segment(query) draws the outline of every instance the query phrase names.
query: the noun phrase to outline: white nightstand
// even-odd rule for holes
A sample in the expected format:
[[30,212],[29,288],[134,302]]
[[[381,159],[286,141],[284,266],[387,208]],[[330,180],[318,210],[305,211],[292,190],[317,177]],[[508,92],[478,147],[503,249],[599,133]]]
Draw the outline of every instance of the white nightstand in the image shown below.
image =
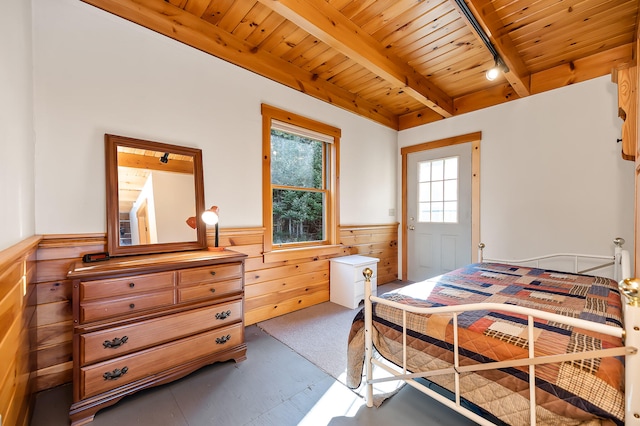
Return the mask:
[[352,255],[350,256],[338,257],[330,259],[330,301],[352,309],[357,308],[361,300],[364,300],[365,286],[363,270],[369,268],[374,272],[371,279],[372,289],[372,294],[377,296],[377,264],[380,259],[358,255]]

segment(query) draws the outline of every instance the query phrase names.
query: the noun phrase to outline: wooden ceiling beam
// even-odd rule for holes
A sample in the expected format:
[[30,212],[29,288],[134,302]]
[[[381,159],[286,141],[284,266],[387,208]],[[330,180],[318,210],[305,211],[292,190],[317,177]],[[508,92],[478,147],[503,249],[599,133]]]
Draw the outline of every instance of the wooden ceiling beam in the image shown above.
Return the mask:
[[328,45],[344,54],[373,73],[399,87],[403,88],[404,92],[445,118],[453,115],[453,100],[443,91],[394,55],[390,55],[383,46],[326,1],[296,0],[257,0]]
[[[531,75],[531,93],[536,94],[559,88],[576,83],[607,75],[616,67],[634,61],[634,43],[629,43],[609,50],[543,71]],[[486,90],[459,97],[454,99],[455,114],[459,115],[521,98],[509,84],[502,84]],[[399,116],[399,131],[436,121],[442,119],[426,108]]]
[[128,167],[138,169],[154,170],[161,171],[188,174],[194,174],[194,166],[193,161],[189,161],[172,159],[167,159],[166,163],[161,162],[160,157],[141,155],[130,153],[119,152],[117,155],[118,167]]
[[[519,97],[529,96],[531,93],[530,85],[531,77],[530,73],[521,58],[502,22],[499,18],[490,0],[468,0],[467,4],[470,10],[488,37],[493,46],[509,69],[504,75],[507,80]],[[455,0],[450,0],[450,2],[461,15],[473,33],[477,37],[479,41],[484,43],[482,39],[472,24],[468,21]]]
[[611,49],[542,71],[532,74],[531,81],[531,93],[535,94],[551,90],[598,77],[610,74],[613,69],[623,64],[627,64],[633,61],[634,56],[633,49],[633,43],[629,43]]
[[325,81],[318,79],[317,76],[251,45],[227,32],[163,0],[81,0],[84,2],[205,52],[301,92],[372,120],[386,126],[398,130],[398,117],[384,108]]

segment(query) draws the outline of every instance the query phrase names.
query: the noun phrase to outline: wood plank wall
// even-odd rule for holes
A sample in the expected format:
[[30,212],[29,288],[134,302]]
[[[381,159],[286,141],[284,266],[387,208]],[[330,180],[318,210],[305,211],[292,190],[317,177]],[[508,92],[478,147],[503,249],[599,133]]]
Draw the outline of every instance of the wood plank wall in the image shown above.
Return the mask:
[[36,272],[36,250],[40,237],[32,237],[0,252],[0,413],[3,425],[12,425],[25,426],[29,424],[31,412],[35,365],[35,354],[32,350],[32,345],[35,340],[36,306],[35,276]]
[[[106,234],[81,234],[77,235],[49,235],[42,238],[37,250],[37,273],[34,280],[37,297],[37,319],[34,323],[36,361],[34,392],[54,387],[72,381],[72,318],[70,281],[66,279],[67,272],[72,263],[78,260],[85,254],[106,250]],[[248,325],[329,300],[329,256],[319,256],[274,263],[263,263],[264,228],[227,228],[220,231],[219,245],[248,255],[245,265],[245,320]],[[379,258],[378,269],[378,283],[382,284],[396,280],[398,272],[397,232],[398,224],[386,225],[346,226],[340,227],[340,243],[344,246],[340,255],[360,254]],[[213,228],[207,232],[207,240],[212,244],[214,237]]]
[[[329,259],[336,256],[319,256],[273,263],[264,263],[262,253],[262,242],[264,234],[262,229],[254,229],[249,246],[244,245],[245,241],[236,240],[234,230],[230,230],[234,237],[227,238],[225,231],[221,231],[220,245],[227,246],[248,255],[245,265],[245,324],[249,325],[290,312],[324,302],[329,301]],[[391,225],[341,226],[339,231],[340,243],[343,247],[341,255],[359,254],[379,258],[378,269],[378,285],[396,280],[398,275],[397,224]]]
[[39,391],[70,382],[72,378],[72,338],[73,332],[71,294],[71,281],[65,278],[71,265],[85,254],[106,251],[106,237],[104,233],[99,234],[84,234],[46,235],[40,243],[37,253],[38,268],[37,273],[37,316],[36,339],[37,365],[35,391]]

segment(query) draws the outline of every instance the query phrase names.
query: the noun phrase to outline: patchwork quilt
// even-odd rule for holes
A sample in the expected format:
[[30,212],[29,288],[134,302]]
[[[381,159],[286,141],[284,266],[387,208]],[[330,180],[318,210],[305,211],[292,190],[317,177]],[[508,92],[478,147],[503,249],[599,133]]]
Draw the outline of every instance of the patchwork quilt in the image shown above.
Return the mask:
[[[492,302],[522,306],[618,327],[622,327],[622,306],[616,282],[607,278],[572,274],[534,268],[492,263],[477,263],[429,280],[413,284],[380,296],[404,304],[426,307]],[[536,416],[538,425],[624,424],[624,359],[620,356],[536,365]],[[527,316],[495,311],[475,311],[458,315],[460,364],[464,365],[524,358],[528,358]],[[507,424],[520,425],[529,424],[529,409],[528,366],[464,374],[460,377],[461,397],[470,403],[485,410]],[[453,327],[451,314],[407,314],[408,371],[419,372],[451,367],[453,363]],[[534,338],[536,356],[570,353],[623,346],[621,339],[536,318]],[[375,348],[382,356],[397,365],[402,365],[402,312],[385,305],[373,304],[373,340]],[[355,388],[361,384],[364,359],[364,316],[361,310],[353,321],[349,336],[348,359],[348,386]],[[438,385],[453,391],[453,373],[429,378]]]

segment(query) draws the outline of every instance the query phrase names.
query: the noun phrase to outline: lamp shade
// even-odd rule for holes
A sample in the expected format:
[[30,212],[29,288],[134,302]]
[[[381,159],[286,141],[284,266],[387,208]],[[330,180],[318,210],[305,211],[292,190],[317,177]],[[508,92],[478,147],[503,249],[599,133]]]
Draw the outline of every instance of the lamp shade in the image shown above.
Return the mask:
[[192,229],[196,229],[197,225],[196,217],[194,216],[190,217],[186,220],[187,225],[191,227]]
[[218,216],[219,210],[217,206],[212,206],[211,208],[203,212],[201,217],[204,222],[208,225],[214,225],[218,223],[219,218]]

